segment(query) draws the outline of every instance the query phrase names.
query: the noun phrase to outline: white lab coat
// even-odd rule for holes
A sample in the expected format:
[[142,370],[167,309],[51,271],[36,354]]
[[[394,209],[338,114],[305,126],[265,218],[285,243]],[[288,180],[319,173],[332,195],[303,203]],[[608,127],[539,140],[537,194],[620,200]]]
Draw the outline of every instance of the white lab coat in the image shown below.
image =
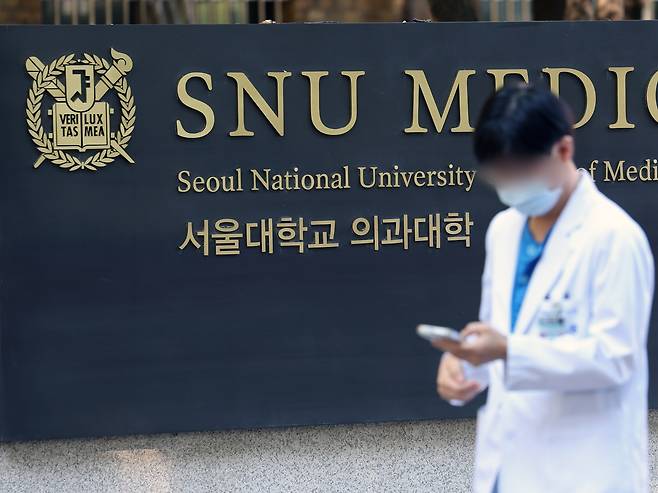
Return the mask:
[[[646,344],[654,286],[654,263],[648,241],[641,227],[617,205],[599,191],[588,173],[581,169],[579,182],[554,226],[541,258],[532,274],[513,334],[508,335],[507,361],[497,360],[489,365],[488,401],[478,412],[474,492],[489,493],[499,472],[499,493],[643,493],[648,491],[647,412],[648,378]],[[486,231],[486,253],[479,318],[505,333],[510,333],[510,301],[520,235],[526,216],[511,208],[497,213]],[[574,332],[551,337],[540,336],[539,315],[544,309],[546,294],[552,300],[561,299],[566,323]]]

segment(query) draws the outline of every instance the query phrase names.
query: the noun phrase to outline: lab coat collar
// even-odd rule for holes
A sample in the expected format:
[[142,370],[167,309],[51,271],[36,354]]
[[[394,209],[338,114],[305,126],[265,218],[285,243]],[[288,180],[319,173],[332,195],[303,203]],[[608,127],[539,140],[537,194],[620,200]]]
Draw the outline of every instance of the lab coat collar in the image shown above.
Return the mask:
[[[546,242],[542,256],[537,264],[528,284],[527,290],[518,315],[514,332],[519,333],[527,332],[543,300],[550,291],[573,251],[575,243],[573,233],[582,225],[591,209],[591,202],[595,195],[599,192],[590,175],[586,170],[579,168],[580,178],[576,186],[555,223],[553,229]],[[511,237],[517,242],[528,216],[519,213],[517,233]],[[516,263],[516,254],[509,275],[509,285],[510,302]],[[518,252],[518,246],[512,251]]]

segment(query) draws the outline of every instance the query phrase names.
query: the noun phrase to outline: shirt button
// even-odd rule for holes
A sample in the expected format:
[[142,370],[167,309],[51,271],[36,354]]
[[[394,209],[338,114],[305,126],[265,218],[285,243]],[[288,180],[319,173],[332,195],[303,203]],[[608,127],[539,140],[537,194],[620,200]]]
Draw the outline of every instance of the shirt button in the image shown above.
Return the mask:
[[537,247],[531,245],[527,247],[526,252],[528,255],[533,256],[537,254]]

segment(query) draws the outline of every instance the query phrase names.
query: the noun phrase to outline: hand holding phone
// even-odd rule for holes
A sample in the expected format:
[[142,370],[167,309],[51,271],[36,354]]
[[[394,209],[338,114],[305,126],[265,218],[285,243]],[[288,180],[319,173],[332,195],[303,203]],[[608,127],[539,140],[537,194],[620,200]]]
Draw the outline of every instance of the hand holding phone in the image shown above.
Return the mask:
[[441,326],[437,326],[425,324],[419,324],[416,329],[417,335],[431,342],[438,340],[445,339],[455,342],[460,342],[461,338],[459,332],[451,328]]

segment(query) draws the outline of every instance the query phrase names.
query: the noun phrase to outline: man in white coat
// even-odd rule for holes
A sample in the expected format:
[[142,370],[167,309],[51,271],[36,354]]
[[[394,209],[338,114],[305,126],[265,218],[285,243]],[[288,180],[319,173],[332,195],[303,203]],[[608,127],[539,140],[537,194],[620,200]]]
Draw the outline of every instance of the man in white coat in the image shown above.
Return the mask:
[[[646,345],[654,288],[654,262],[645,232],[624,210],[601,193],[589,173],[575,167],[571,114],[567,106],[548,91],[528,86],[504,87],[484,105],[475,134],[475,149],[484,179],[495,187],[501,201],[510,207],[494,216],[485,234],[486,256],[482,278],[479,320],[465,325],[460,342],[436,341],[432,344],[444,351],[437,376],[438,393],[445,399],[467,401],[488,386],[487,404],[478,411],[474,492],[479,493],[647,493],[648,489],[647,412],[648,375]],[[488,367],[488,382],[483,384],[465,377],[463,361]]]

